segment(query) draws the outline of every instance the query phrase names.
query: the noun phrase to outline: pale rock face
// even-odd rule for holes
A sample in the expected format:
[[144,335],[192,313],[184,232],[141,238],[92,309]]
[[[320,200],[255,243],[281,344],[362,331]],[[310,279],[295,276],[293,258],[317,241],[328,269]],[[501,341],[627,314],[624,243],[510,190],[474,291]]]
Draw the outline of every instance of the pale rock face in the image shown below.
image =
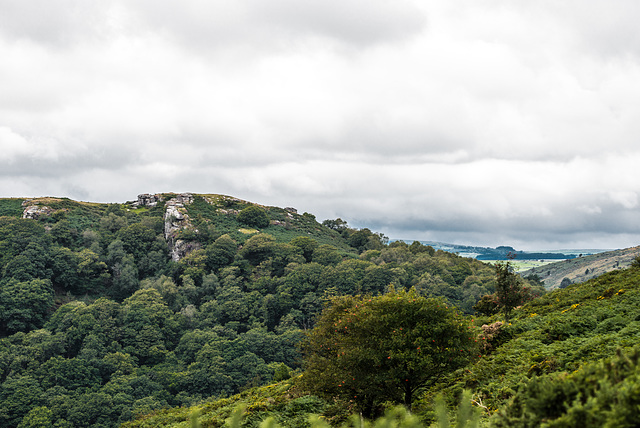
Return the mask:
[[177,238],[179,231],[190,227],[189,218],[185,208],[185,204],[193,203],[193,195],[186,193],[178,195],[166,202],[165,206],[164,223],[164,232],[165,238],[169,246],[169,251],[173,261],[178,261],[192,251],[200,247],[198,243],[187,241]]
[[173,261],[178,261],[193,251],[202,247],[198,242],[186,241],[181,239],[177,239],[170,244],[170,254]]
[[140,194],[137,201],[132,204],[132,206],[137,207],[142,206],[153,207],[157,205],[158,203],[162,201],[162,196],[157,194],[153,195],[149,194]]
[[54,210],[47,206],[41,206],[33,205],[31,206],[27,206],[23,212],[22,218],[27,219],[33,219],[37,220],[39,218],[43,216],[49,216]]

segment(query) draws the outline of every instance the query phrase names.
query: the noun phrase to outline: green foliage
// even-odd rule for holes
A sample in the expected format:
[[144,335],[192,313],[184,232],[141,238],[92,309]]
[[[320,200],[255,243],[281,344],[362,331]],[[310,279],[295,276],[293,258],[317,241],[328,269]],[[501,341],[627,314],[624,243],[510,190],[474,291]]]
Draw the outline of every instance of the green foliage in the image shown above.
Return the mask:
[[389,239],[380,233],[373,233],[369,228],[364,228],[358,230],[346,229],[343,234],[346,235],[347,242],[352,247],[356,248],[359,253],[369,250],[382,249]]
[[510,261],[503,262],[498,260],[494,265],[496,277],[495,293],[492,295],[485,295],[473,308],[480,313],[486,315],[492,315],[501,310],[508,324],[511,312],[514,308],[544,293],[544,290],[540,285],[533,289],[529,286],[523,284],[523,279],[515,273],[512,265]]
[[304,385],[312,392],[327,397],[340,397],[345,400],[353,400],[366,415],[374,414],[379,406],[386,401],[401,403],[410,408],[416,392],[431,384],[441,376],[466,364],[477,351],[473,336],[469,331],[470,327],[465,320],[439,300],[420,297],[415,290],[392,292],[378,297],[368,298],[346,296],[333,299],[324,311],[303,345],[306,369],[303,378]]
[[50,428],[54,427],[53,412],[45,406],[41,406],[39,407],[35,407],[29,411],[29,413],[23,418],[17,428]]
[[509,316],[513,308],[522,304],[524,300],[523,288],[519,276],[516,275],[509,261],[503,263],[499,261],[495,263],[496,279],[496,298],[498,306],[501,308],[507,322],[509,322]]
[[[462,393],[455,420],[455,428],[480,428],[480,413],[479,408],[473,406],[472,394],[470,390],[466,390]],[[437,424],[438,428],[450,428],[451,426],[445,401],[442,395],[437,395],[435,402],[435,410],[437,417]]]
[[[380,296],[393,286],[400,290],[414,286],[421,296],[442,296],[469,312],[479,296],[492,292],[495,281],[488,266],[419,245],[386,244],[384,236],[365,229],[357,231],[338,221],[334,229],[319,224],[313,215],[275,207],[263,208],[271,222],[257,234],[242,233],[236,214],[253,204],[233,198],[213,195],[194,195],[193,202],[185,204],[184,212],[189,216],[180,238],[190,237],[191,250],[178,261],[170,260],[164,233],[164,206],[134,208],[124,204],[92,204],[54,198],[40,198],[29,203],[49,208],[38,220],[20,219],[21,201],[0,202],[0,208],[12,206],[13,215],[0,218],[0,390],[9,405],[0,410],[1,427],[46,425],[50,419],[57,427],[92,426],[114,426],[148,412],[157,412],[164,407],[193,405],[209,397],[228,396],[277,379],[295,378],[301,359],[297,346],[305,329],[311,330],[328,297],[364,293]],[[308,412],[323,412],[336,424],[350,414],[348,405],[325,402],[300,391],[280,401],[272,416],[277,423],[306,426]],[[248,418],[257,425],[267,414]],[[164,200],[177,196],[166,193]]]
[[234,259],[237,252],[237,245],[229,235],[225,234],[216,239],[214,243],[208,246],[206,250],[207,261],[206,262],[209,269],[213,270],[217,270],[224,266],[229,265]]
[[638,347],[626,354],[619,351],[615,357],[583,366],[571,374],[558,374],[532,378],[530,382],[522,386],[510,402],[492,419],[492,427],[520,427],[539,426],[543,423],[550,427],[579,427],[592,426],[617,428],[637,426],[637,410],[640,406],[640,355]]
[[[538,410],[516,402],[509,404],[516,394],[521,394],[519,400],[526,395],[545,394],[539,389],[549,382],[560,382],[570,374],[592,364],[600,364],[603,359],[610,358],[619,348],[632,353],[631,348],[637,345],[637,335],[640,331],[640,271],[632,268],[603,275],[584,284],[573,284],[564,289],[549,293],[513,310],[511,323],[496,327],[498,323],[490,324],[486,318],[478,322],[484,322],[482,338],[483,358],[459,372],[444,379],[423,398],[432,397],[438,392],[444,391],[447,397],[457,394],[463,388],[473,389],[475,398],[486,408],[485,416],[496,413],[504,413],[511,418],[524,418],[524,414],[507,412],[511,406],[519,406],[526,413],[537,414]],[[572,393],[589,398],[592,393],[587,383],[579,384]],[[553,395],[556,399],[548,397],[539,402],[550,406],[563,400],[562,396]],[[565,409],[572,406],[573,396],[559,406]],[[552,387],[555,395],[572,382],[562,386]],[[517,393],[530,385],[539,385],[527,392]],[[422,401],[418,407],[425,410],[430,405]],[[563,425],[559,421],[557,426],[581,426],[579,423]],[[584,424],[582,426],[603,426],[598,423],[594,425]],[[569,417],[563,413],[558,420]],[[501,426],[510,426],[508,420]],[[514,426],[539,426],[534,424]],[[548,380],[539,380],[532,384],[536,378]]]
[[49,280],[34,279],[30,281],[22,282],[12,279],[7,281],[3,281],[1,285],[0,296],[0,332],[7,333],[13,333],[19,331],[27,331],[41,327],[44,324],[45,318],[53,305],[53,290]]
[[279,382],[283,380],[289,379],[291,377],[289,368],[283,363],[278,366],[278,367],[274,373],[273,380],[275,382]]
[[23,200],[19,199],[0,199],[0,217],[6,216],[11,217],[19,217],[23,214],[23,209],[22,204]]
[[315,248],[312,254],[312,261],[316,262],[322,265],[335,265],[339,263],[343,258],[338,251],[338,249],[332,246],[326,244],[322,244]]
[[347,229],[348,225],[346,221],[345,221],[340,218],[338,218],[334,220],[329,219],[322,221],[322,225],[331,229],[334,230],[341,232]]
[[318,246],[318,242],[306,236],[300,236],[293,239],[288,243],[291,245],[299,248],[302,250],[302,254],[307,262],[309,262],[312,260],[314,252]]
[[239,222],[250,227],[263,228],[267,227],[269,225],[270,221],[268,216],[264,209],[256,205],[251,205],[239,211],[237,218],[238,222]]

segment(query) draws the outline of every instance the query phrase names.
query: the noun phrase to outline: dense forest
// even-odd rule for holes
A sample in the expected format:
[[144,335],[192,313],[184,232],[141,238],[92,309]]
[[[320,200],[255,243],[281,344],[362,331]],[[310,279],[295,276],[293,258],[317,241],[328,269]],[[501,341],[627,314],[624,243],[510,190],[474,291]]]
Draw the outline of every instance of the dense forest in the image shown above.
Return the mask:
[[[389,244],[384,234],[352,228],[341,219],[318,222],[311,213],[298,214],[295,209],[262,206],[223,195],[161,194],[140,196],[136,201],[120,204],[101,204],[78,202],[62,198],[0,199],[0,427],[113,427],[159,409],[194,405],[208,399],[226,397],[286,379],[301,370],[300,340],[314,327],[323,308],[342,296],[382,296],[395,290],[410,290],[419,298],[435,297],[466,314],[472,314],[478,300],[497,291],[494,267],[420,244],[397,241]],[[302,396],[302,400],[317,402],[321,399]]]

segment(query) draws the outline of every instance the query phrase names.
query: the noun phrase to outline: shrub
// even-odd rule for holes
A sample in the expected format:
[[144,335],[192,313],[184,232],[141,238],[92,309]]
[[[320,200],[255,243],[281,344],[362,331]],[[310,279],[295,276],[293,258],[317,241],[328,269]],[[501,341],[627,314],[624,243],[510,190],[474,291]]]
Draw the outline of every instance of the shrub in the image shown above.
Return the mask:
[[245,208],[238,213],[237,218],[238,222],[251,227],[262,228],[269,226],[270,221],[264,209],[254,205]]

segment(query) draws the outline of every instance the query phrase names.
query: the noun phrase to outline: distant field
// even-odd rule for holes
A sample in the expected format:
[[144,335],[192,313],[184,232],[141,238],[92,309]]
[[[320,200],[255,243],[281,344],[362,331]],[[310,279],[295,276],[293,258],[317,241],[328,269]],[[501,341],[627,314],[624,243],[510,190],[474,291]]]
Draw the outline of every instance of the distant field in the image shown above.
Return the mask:
[[[515,259],[510,261],[516,272],[522,272],[534,268],[540,267],[548,264],[557,262],[562,261],[557,259],[529,260],[517,260]],[[483,260],[484,263],[495,264],[497,260]]]

